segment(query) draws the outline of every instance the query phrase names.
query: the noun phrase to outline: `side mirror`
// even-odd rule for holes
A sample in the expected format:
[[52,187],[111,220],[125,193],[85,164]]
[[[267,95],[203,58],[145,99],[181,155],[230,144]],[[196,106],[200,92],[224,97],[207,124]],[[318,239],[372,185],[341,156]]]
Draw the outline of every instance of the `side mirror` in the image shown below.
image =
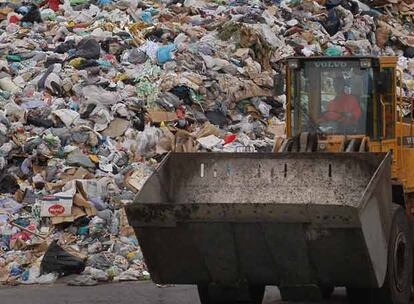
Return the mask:
[[279,96],[285,94],[285,78],[283,74],[279,73],[275,75],[274,80],[274,88],[275,96]]

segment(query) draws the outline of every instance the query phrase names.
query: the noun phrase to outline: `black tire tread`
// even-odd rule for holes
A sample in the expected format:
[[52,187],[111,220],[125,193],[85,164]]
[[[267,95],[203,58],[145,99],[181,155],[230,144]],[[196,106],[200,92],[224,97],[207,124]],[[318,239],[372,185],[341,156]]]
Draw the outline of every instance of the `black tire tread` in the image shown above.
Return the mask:
[[222,301],[219,299],[215,299],[210,296],[208,284],[198,284],[198,291],[201,304],[261,304],[263,300],[265,291],[265,285],[250,285],[249,288],[250,297],[251,297],[250,301],[238,301],[236,300]]
[[411,240],[411,228],[404,210],[401,206],[394,204],[392,206],[392,225],[390,235],[390,243],[388,255],[388,264],[385,282],[381,288],[347,288],[347,292],[348,302],[351,304],[409,304],[410,302],[411,288],[413,280],[413,246],[412,242],[408,241],[408,247],[409,253],[408,264],[405,269],[409,269],[407,276],[408,287],[402,293],[398,293],[394,285],[393,276],[393,267],[389,267],[393,262],[393,255],[394,245],[393,238],[395,238],[398,231],[405,231],[406,237],[407,240]]

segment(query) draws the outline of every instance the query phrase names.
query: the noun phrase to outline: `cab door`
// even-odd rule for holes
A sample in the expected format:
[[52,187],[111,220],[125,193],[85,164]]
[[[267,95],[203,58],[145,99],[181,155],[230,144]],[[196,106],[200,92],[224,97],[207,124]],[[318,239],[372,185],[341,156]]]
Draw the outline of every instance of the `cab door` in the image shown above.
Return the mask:
[[402,167],[403,161],[403,146],[397,143],[402,142],[400,131],[397,127],[397,116],[396,105],[397,101],[396,96],[396,71],[397,57],[379,57],[379,69],[376,76],[377,82],[377,98],[380,108],[378,120],[379,133],[379,141],[371,142],[370,147],[372,152],[385,152],[392,151],[393,158],[392,161],[392,177],[403,182],[404,179]]

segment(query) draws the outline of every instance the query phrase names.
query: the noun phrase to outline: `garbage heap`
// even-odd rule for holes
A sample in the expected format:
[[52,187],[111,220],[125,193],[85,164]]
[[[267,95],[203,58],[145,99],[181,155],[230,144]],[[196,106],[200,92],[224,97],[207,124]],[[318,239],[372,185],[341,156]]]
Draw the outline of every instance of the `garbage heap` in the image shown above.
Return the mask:
[[[138,243],[127,221],[123,207],[131,201],[166,152],[226,151],[230,152],[247,151],[252,152],[271,151],[275,136],[284,135],[285,96],[275,96],[274,76],[283,70],[283,59],[294,54],[299,56],[397,55],[404,74],[402,92],[407,100],[413,95],[414,79],[414,39],[412,18],[414,5],[412,1],[382,0],[362,3],[357,0],[270,0],[266,1],[224,0],[113,1],[109,0],[47,0],[43,2],[17,1],[0,3],[0,282],[4,284],[52,283],[60,276],[76,273],[81,275],[69,282],[75,285],[93,285],[100,281],[136,280],[148,277]],[[410,115],[411,107],[407,101],[406,114]]]

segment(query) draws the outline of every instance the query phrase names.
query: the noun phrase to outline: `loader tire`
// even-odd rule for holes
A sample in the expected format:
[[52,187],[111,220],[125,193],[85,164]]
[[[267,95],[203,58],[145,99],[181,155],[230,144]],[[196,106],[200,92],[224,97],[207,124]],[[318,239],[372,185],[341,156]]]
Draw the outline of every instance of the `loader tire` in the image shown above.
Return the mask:
[[409,221],[403,209],[397,205],[393,205],[393,220],[389,239],[388,254],[387,271],[383,287],[375,289],[361,288],[347,288],[348,301],[353,304],[363,303],[376,304],[406,304],[410,303],[411,289],[413,277],[413,250],[412,246]]
[[347,287],[346,289],[347,295],[347,299],[349,304],[370,304],[374,301],[371,301],[370,296],[371,298],[371,289],[367,288],[353,288]]
[[316,285],[311,284],[313,285],[286,287],[278,287],[281,295],[282,301],[297,302],[319,302],[325,299],[329,299],[332,294],[334,290],[334,286],[324,285]]
[[322,295],[322,298],[325,299],[329,299],[334,291],[334,287],[332,286],[320,286],[321,291]]
[[379,303],[384,304],[408,304],[410,301],[413,271],[413,251],[411,239],[411,231],[409,221],[402,207],[393,204],[393,214],[394,214],[389,243],[388,256],[388,262],[387,273],[383,287],[381,288],[377,298]]
[[248,287],[248,291],[250,298],[249,300],[238,300],[235,294],[234,290],[223,288],[218,294],[217,292],[213,293],[209,290],[208,284],[198,284],[198,291],[201,304],[262,304],[264,296],[265,290],[265,285],[251,285]]

